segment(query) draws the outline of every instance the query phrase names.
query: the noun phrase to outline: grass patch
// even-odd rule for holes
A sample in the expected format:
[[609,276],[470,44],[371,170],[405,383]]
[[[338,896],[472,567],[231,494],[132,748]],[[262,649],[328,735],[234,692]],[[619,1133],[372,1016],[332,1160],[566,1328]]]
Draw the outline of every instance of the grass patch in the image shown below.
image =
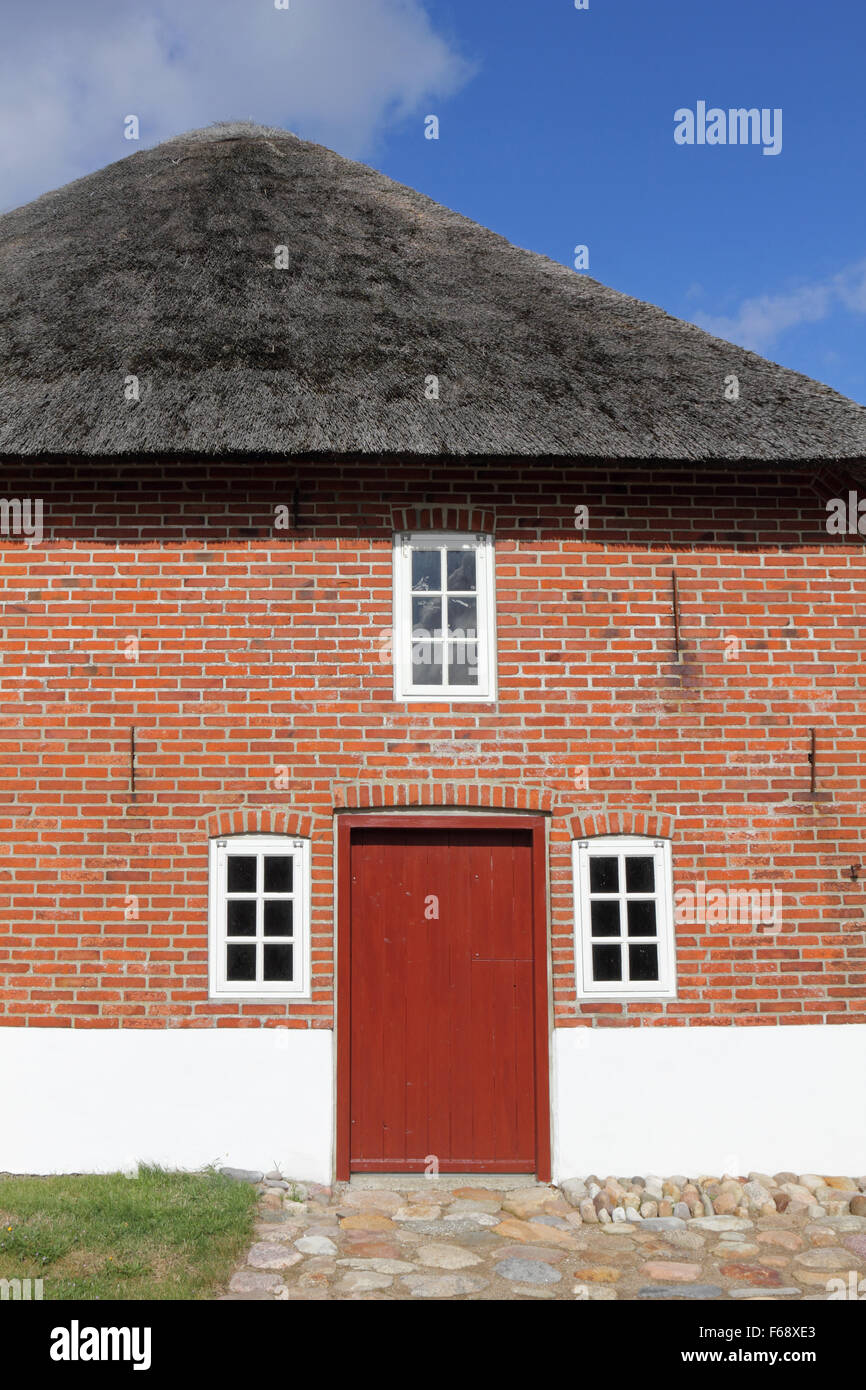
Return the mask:
[[174,1173],[143,1166],[135,1179],[119,1174],[48,1177],[0,1177],[0,1278],[43,1278],[45,1300],[188,1300],[212,1298],[224,1289],[237,1262],[251,1240],[256,1204],[255,1188],[211,1171],[198,1174]]

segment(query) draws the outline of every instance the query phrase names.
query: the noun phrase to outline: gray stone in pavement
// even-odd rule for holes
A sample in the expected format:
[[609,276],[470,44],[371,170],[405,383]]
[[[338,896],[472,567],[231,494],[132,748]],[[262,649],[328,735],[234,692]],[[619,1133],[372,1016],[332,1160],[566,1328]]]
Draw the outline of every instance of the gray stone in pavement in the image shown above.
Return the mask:
[[485,1229],[474,1221],[461,1219],[445,1221],[437,1219],[429,1221],[414,1221],[408,1224],[412,1233],[445,1237],[460,1237],[477,1236]]
[[448,1298],[481,1291],[487,1287],[487,1281],[474,1276],[459,1274],[440,1276],[418,1274],[404,1276],[402,1282],[410,1291],[413,1297],[434,1298]]
[[284,1269],[289,1268],[301,1262],[303,1255],[274,1241],[268,1241],[253,1245],[247,1255],[247,1263],[257,1269],[268,1270]]
[[282,1286],[283,1281],[280,1276],[271,1274],[242,1271],[233,1276],[230,1282],[229,1288],[232,1293],[269,1293]]
[[708,1284],[687,1284],[680,1284],[645,1286],[638,1291],[637,1297],[642,1299],[659,1300],[668,1300],[677,1298],[694,1299],[715,1299],[722,1296],[724,1290],[719,1286]]
[[859,1257],[843,1248],[834,1246],[808,1249],[794,1255],[794,1266],[812,1269],[835,1271],[844,1267],[846,1260],[850,1263],[859,1262]]
[[866,1231],[866,1217],[860,1217],[852,1215],[841,1215],[837,1216],[826,1216],[806,1227],[806,1234],[813,1234],[814,1226],[828,1227],[836,1231],[847,1232],[853,1232]]
[[337,1251],[337,1247],[331,1239],[322,1234],[310,1234],[298,1239],[295,1243],[296,1249],[303,1254],[316,1255],[334,1255]]
[[529,1284],[551,1284],[559,1282],[563,1275],[543,1261],[519,1258],[507,1258],[494,1266],[494,1272],[500,1277],[510,1281]]
[[560,1185],[561,1190],[566,1198],[574,1207],[578,1207],[580,1201],[587,1197],[587,1188],[585,1183],[582,1179],[574,1178],[564,1180]]
[[759,1287],[747,1287],[729,1290],[729,1297],[734,1298],[767,1298],[767,1297],[792,1299],[800,1297],[802,1290],[794,1287],[764,1288]]
[[371,1270],[359,1271],[353,1270],[343,1275],[336,1288],[353,1293],[358,1293],[385,1289],[390,1287],[393,1283],[393,1278],[388,1275],[381,1274]]

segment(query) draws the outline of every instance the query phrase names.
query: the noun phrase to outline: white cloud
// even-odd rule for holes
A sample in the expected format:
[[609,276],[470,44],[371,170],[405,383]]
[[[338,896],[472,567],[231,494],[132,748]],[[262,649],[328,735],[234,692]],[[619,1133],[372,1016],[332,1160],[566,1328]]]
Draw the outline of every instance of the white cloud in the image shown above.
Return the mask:
[[[420,120],[470,78],[472,69],[447,38],[436,31],[421,0],[290,0],[289,10],[277,10],[272,0],[81,0],[4,0],[3,43],[0,53],[0,207],[8,208],[145,146],[214,121],[251,118],[260,123],[286,127],[354,158],[369,155],[386,126],[415,113]],[[123,139],[123,118],[130,113],[140,116],[141,143]]]
[[744,300],[732,316],[694,315],[695,322],[711,333],[755,351],[764,351],[786,331],[801,324],[819,322],[840,308],[853,313],[866,313],[866,260],[851,266],[830,279],[775,295],[767,294]]
[[856,265],[848,275],[836,277],[834,284],[839,299],[847,309],[853,312],[866,313],[866,260]]

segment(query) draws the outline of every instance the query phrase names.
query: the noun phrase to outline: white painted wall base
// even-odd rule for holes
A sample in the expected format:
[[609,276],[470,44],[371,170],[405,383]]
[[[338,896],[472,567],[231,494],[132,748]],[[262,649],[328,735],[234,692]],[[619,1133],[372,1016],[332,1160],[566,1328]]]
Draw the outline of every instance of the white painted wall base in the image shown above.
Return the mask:
[[[329,1030],[103,1030],[0,1028],[0,1171],[42,1173],[114,1171],[147,1160],[170,1168],[195,1170],[209,1163],[266,1170],[275,1165],[288,1175],[328,1183],[332,1176],[334,1132],[334,1034]],[[733,1172],[794,1170],[859,1175],[866,1171],[866,1025],[804,1027],[556,1029],[553,1038],[554,1181],[571,1176]]]
[[154,1162],[173,1169],[195,1169],[211,1164],[270,1170],[274,1165],[290,1176],[325,1182],[331,1181],[334,1099],[332,1030],[287,1029],[171,1029],[165,1030],[0,1028],[0,1171],[39,1173],[115,1171],[137,1162]]
[[866,1173],[866,1025],[800,1026],[554,1029],[554,1181],[574,1176],[705,1174],[793,1171],[855,1176]]

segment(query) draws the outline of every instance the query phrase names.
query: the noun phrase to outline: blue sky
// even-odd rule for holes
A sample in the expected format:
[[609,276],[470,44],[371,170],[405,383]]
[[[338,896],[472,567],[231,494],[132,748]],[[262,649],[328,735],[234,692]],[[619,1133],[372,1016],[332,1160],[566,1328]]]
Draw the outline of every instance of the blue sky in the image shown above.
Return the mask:
[[[866,9],[860,0],[732,0],[717,6],[694,0],[595,0],[578,12],[572,0],[293,0],[280,12],[271,0],[46,0],[3,0],[4,41],[0,61],[0,207],[6,209],[146,145],[215,120],[247,117],[292,129],[366,162],[533,250],[570,265],[575,244],[588,245],[591,276],[828,383],[866,404],[866,239],[864,157],[866,146]],[[782,153],[766,157],[759,146],[681,146],[674,143],[674,112],[703,100],[711,107],[782,108]],[[123,118],[133,112],[141,117],[140,143],[123,139]],[[440,116],[440,140],[424,139],[424,116]]]

